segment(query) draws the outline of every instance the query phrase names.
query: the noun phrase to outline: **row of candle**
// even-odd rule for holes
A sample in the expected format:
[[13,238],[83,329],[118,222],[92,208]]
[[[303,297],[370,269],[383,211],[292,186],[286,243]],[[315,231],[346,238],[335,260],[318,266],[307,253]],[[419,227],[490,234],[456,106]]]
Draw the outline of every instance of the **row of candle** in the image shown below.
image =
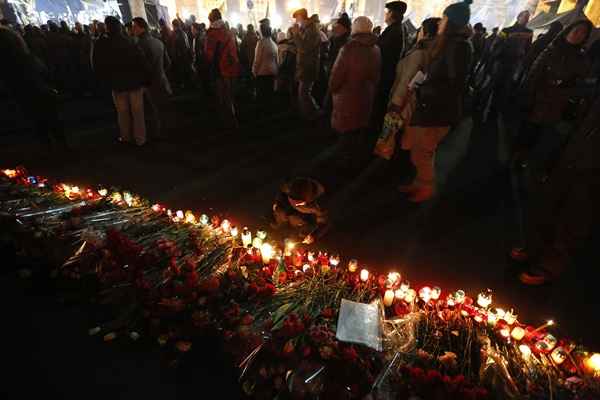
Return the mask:
[[[229,235],[235,243],[240,238],[242,247],[258,249],[263,263],[268,265],[273,258],[279,254],[273,246],[265,241],[267,236],[266,231],[258,230],[254,239],[248,227],[244,227],[241,232],[226,219],[220,221],[216,216],[212,219],[204,213],[198,218],[190,211],[178,210],[174,212],[158,204],[153,204],[152,211],[166,213],[173,222],[190,224],[216,228],[221,233]],[[492,292],[488,289],[477,296],[477,304],[480,308],[473,312],[474,321],[481,323],[486,322],[492,326],[500,325],[499,333],[504,337],[520,342],[529,334],[530,336],[554,324],[552,320],[535,329],[528,331],[517,324],[517,319],[512,310],[507,312],[502,309],[489,310],[492,300]],[[420,299],[424,304],[437,303],[441,295],[441,288],[424,286],[418,292],[411,288],[409,283],[402,280],[399,272],[389,272],[386,282],[386,288],[381,299],[385,307],[391,307],[395,301],[404,301],[410,304]],[[552,334],[546,334],[533,345],[538,352],[549,352],[554,364],[561,365],[569,355],[574,346],[556,348],[557,340]],[[92,200],[106,197],[110,194],[106,188],[90,189],[82,189],[77,186],[62,184],[55,187],[56,191],[61,192],[69,199],[79,198]],[[309,251],[306,256],[307,262],[301,268],[305,272],[321,260],[320,271],[326,272],[332,267],[338,267],[341,258],[336,255],[328,257],[322,254],[317,257]],[[140,204],[139,198],[128,192],[111,192],[110,199],[114,204],[133,206]],[[349,261],[347,268],[350,273],[357,273],[361,282],[369,282],[370,274],[366,268],[359,269],[358,261],[354,259]],[[459,290],[448,295],[445,302],[447,306],[463,305],[467,299],[465,291]],[[595,353],[586,359],[585,363],[596,375],[600,373],[600,354]],[[300,252],[293,252],[296,244],[287,238],[284,243],[283,256],[303,258]],[[44,187],[47,180],[29,175],[24,181],[28,184]],[[14,179],[24,174],[23,169],[5,169],[1,171],[9,178]],[[524,358],[530,357],[532,350],[527,344],[522,344],[518,346]],[[460,311],[465,317],[470,315],[466,307]]]

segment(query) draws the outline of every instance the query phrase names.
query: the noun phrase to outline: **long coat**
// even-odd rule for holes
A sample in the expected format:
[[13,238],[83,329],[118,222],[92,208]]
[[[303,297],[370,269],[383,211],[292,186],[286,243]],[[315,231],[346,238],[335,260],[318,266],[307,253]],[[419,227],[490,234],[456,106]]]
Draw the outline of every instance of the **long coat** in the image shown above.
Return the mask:
[[381,52],[381,70],[380,93],[387,98],[394,82],[397,63],[404,56],[406,39],[404,30],[401,21],[390,25],[380,35],[377,42]]
[[466,81],[470,68],[472,56],[472,49],[470,44],[462,33],[457,33],[448,35],[444,49],[431,60],[425,72],[428,77],[417,91],[417,105],[410,124],[411,126],[432,127],[440,127],[453,126],[461,120],[463,113],[464,94],[466,87]]
[[584,53],[582,46],[573,46],[564,39],[573,26],[572,25],[564,30],[547,49],[542,52],[533,65],[526,79],[526,88],[527,104],[534,105],[527,119],[538,124],[552,124],[561,120],[571,98],[577,95],[577,81],[586,77],[590,70],[590,64]]
[[160,40],[153,37],[150,34],[146,33],[138,38],[138,44],[144,54],[147,65],[148,64],[151,74],[149,89],[152,96],[155,97],[162,97],[170,95],[172,92],[171,87],[165,72],[165,64],[167,68],[170,64],[170,59],[164,45]]
[[352,36],[350,40],[340,51],[331,73],[329,88],[332,94],[333,108],[331,123],[333,128],[338,132],[347,132],[363,128],[368,125],[373,105],[373,101],[380,78],[381,53],[377,45],[377,38],[372,34],[357,34]]
[[[211,23],[211,27],[207,31],[205,45],[205,55],[208,66],[212,65],[213,61],[217,63],[221,76],[225,78],[234,78],[240,75],[240,65],[238,55],[236,40],[235,36],[230,30],[226,29],[225,24],[221,20]],[[214,60],[215,55],[218,46],[220,50],[219,60]]]
[[296,46],[297,51],[296,62],[296,77],[297,81],[314,82],[319,78],[320,62],[321,36],[316,23],[312,20],[308,20],[304,28],[299,32],[292,35],[292,39]]

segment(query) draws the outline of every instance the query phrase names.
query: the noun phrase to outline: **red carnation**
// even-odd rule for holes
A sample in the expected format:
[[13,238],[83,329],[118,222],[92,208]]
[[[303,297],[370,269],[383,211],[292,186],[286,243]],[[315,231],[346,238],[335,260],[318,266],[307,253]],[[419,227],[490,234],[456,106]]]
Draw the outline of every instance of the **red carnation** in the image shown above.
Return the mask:
[[294,352],[295,348],[293,341],[290,338],[285,344],[283,348],[283,354],[287,356],[288,355],[292,354]]
[[353,346],[347,346],[349,347],[345,347],[342,351],[342,357],[346,360],[351,362],[355,362],[358,358],[358,354]]
[[426,383],[429,385],[436,385],[442,382],[442,375],[436,370],[430,370],[427,372],[426,379]]
[[325,318],[329,319],[333,317],[334,316],[334,312],[332,308],[328,307],[327,307],[323,309],[321,315]]
[[243,325],[250,325],[254,321],[254,317],[252,315],[248,314],[247,314],[242,318],[240,323]]
[[280,272],[279,275],[278,279],[278,283],[281,285],[285,284],[285,283],[287,279],[287,273],[285,272]]

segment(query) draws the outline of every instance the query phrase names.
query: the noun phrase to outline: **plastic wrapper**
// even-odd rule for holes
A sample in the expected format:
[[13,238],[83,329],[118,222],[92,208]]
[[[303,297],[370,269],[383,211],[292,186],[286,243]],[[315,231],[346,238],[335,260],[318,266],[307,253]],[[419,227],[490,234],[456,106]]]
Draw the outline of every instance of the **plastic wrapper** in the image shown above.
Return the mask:
[[383,351],[381,334],[382,330],[381,313],[379,302],[368,304],[360,303],[342,299],[337,326],[336,336],[338,340],[365,345],[377,351]]

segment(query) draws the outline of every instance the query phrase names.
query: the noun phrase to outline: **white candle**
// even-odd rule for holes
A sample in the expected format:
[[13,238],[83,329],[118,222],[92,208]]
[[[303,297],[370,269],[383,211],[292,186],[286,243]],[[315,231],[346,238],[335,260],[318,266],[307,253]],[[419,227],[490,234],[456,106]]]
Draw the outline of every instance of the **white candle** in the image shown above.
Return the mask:
[[531,355],[531,350],[529,346],[522,344],[524,345],[520,345],[519,348],[522,354],[523,358],[527,360]]
[[419,297],[426,303],[428,303],[431,297],[431,288],[427,286],[423,287],[419,290]]
[[238,236],[239,232],[238,228],[234,226],[232,226],[230,230],[230,235],[234,238],[236,238]]
[[395,295],[393,290],[386,290],[384,294],[383,302],[385,307],[390,307],[393,303]]
[[441,294],[441,288],[437,287],[433,287],[431,290],[431,299],[434,300],[438,300]]
[[365,269],[362,269],[360,273],[360,279],[364,282],[366,282],[368,280],[369,276],[369,271]]
[[409,303],[412,303],[414,300],[416,296],[416,291],[413,289],[408,289],[404,298],[405,301]]
[[247,227],[244,227],[242,233],[241,238],[243,247],[247,247],[251,245],[252,241],[252,235],[250,231],[249,231]]
[[274,252],[272,246],[268,243],[263,243],[260,248],[263,263],[266,264],[270,263],[272,257]]
[[401,279],[401,277],[400,273],[396,272],[390,272],[387,277],[389,284],[393,286],[394,285]]
[[565,360],[567,358],[567,354],[566,350],[562,347],[557,347],[552,351],[551,356],[552,360],[558,365],[562,364]]
[[485,292],[481,292],[478,296],[477,304],[483,308],[487,308],[492,302],[492,291],[488,288]]
[[252,242],[252,246],[256,248],[261,248],[263,243],[263,240],[258,237],[255,237]]
[[524,329],[521,327],[517,326],[512,329],[511,334],[512,338],[518,341],[522,340],[526,333],[525,329]]
[[227,233],[230,231],[231,227],[230,221],[226,219],[224,219],[221,224],[221,228],[223,231],[223,232]]

